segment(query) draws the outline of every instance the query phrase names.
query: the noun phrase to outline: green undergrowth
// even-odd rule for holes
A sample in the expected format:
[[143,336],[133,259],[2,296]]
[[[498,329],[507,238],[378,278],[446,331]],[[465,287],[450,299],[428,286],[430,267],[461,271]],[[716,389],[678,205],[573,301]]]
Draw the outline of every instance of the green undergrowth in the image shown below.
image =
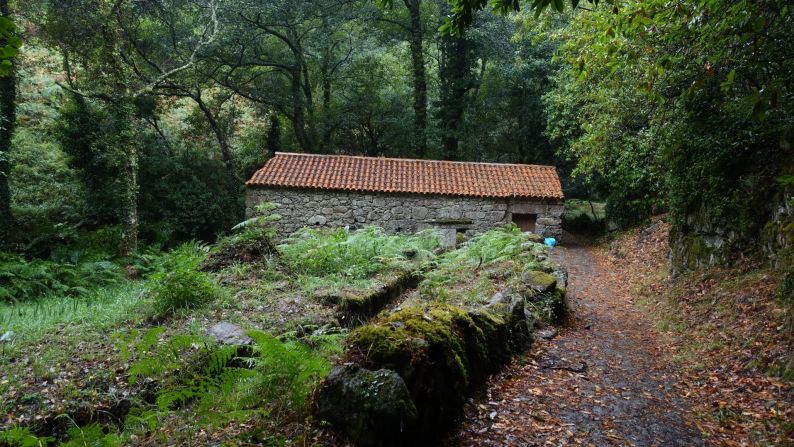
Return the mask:
[[274,222],[280,220],[280,216],[272,212],[279,206],[275,203],[265,202],[257,205],[253,216],[233,227],[233,233],[218,240],[209,252],[209,256],[201,263],[201,269],[207,271],[218,271],[234,264],[249,263],[270,259],[277,254],[273,241],[275,232],[271,225]]
[[[87,445],[158,443],[187,440],[198,431],[259,443],[278,438],[285,424],[302,423],[309,415],[309,399],[316,383],[328,374],[330,365],[349,353],[350,342],[362,347],[379,336],[400,349],[372,349],[368,359],[392,365],[416,381],[412,391],[446,402],[439,412],[448,415],[458,410],[461,391],[481,382],[487,373],[510,357],[513,341],[502,315],[455,306],[468,300],[441,300],[442,288],[455,297],[472,284],[468,293],[488,297],[528,269],[546,268],[536,257],[547,251],[513,226],[478,236],[456,250],[438,256],[439,238],[431,231],[411,236],[386,234],[378,228],[300,231],[276,247],[267,239],[268,255],[224,264],[218,271],[205,268],[219,248],[188,242],[166,254],[142,253],[131,258],[139,278],[92,289],[82,296],[58,295],[27,303],[0,304],[0,333],[12,332],[11,341],[2,343],[13,379],[0,387],[0,394],[16,395],[0,408],[6,415],[19,411],[49,413],[43,402],[69,401],[75,403],[60,410],[70,415],[76,406],[114,400],[119,392],[129,393],[132,405],[121,430],[103,420],[96,428],[91,421],[77,421],[71,426],[92,439]],[[339,316],[351,312],[374,314],[383,306],[387,295],[399,294],[417,271],[430,276],[423,288],[437,299],[428,307],[410,305],[388,322],[362,327],[345,343],[349,330]],[[242,350],[216,344],[203,331],[220,320],[244,327],[255,344]],[[236,243],[270,235],[256,223],[239,229]],[[55,379],[65,380],[66,388],[51,396],[36,384]],[[54,434],[62,442],[82,442],[79,434],[68,427]],[[2,434],[24,440],[28,434],[20,429]],[[428,364],[443,363],[442,375]],[[431,383],[410,374],[433,376]],[[258,427],[257,435],[242,427]],[[14,399],[32,399],[30,405]],[[412,357],[401,358],[408,349]],[[372,303],[361,301],[374,296]]]
[[209,275],[198,268],[206,256],[208,248],[200,244],[191,243],[182,245],[168,254],[163,262],[163,269],[151,275],[148,282],[149,291],[154,301],[156,312],[160,315],[167,315],[181,309],[189,309],[203,306],[221,297],[224,291]]
[[297,232],[278,246],[280,261],[286,270],[295,274],[309,282],[308,278],[321,279],[330,284],[348,281],[364,280],[379,272],[394,270],[409,270],[419,264],[434,258],[433,250],[439,246],[439,239],[435,232],[429,231],[411,235],[401,235],[387,234],[377,227],[369,227],[351,232],[346,228],[327,230],[304,229]]
[[[557,267],[548,258],[548,248],[536,242],[538,236],[526,234],[512,225],[478,235],[455,250],[445,253],[423,265],[424,280],[419,284],[419,293],[408,296],[396,309],[383,312],[368,324],[353,330],[347,340],[347,356],[349,360],[371,370],[386,369],[394,371],[404,380],[418,415],[417,420],[406,423],[405,432],[397,434],[403,441],[414,440],[431,443],[459,413],[466,397],[492,373],[523,349],[530,338],[529,331],[533,318],[547,323],[559,322],[565,312],[565,290],[550,273]],[[367,436],[376,434],[351,433],[352,436]]]
[[531,236],[522,232],[514,225],[488,231],[476,236],[457,249],[443,254],[434,261],[424,274],[424,279],[418,287],[422,295],[434,300],[448,301],[459,304],[470,303],[482,303],[491,297],[505,282],[515,278],[520,272],[546,268],[545,264],[538,260],[538,256],[545,257],[549,251],[544,245],[534,242]]
[[[283,424],[298,423],[308,416],[308,400],[316,382],[326,375],[332,361],[344,355],[343,340],[350,331],[339,326],[336,313],[345,303],[320,302],[314,293],[321,290],[354,299],[388,289],[393,277],[409,274],[434,257],[439,238],[429,232],[414,236],[392,236],[376,228],[300,233],[276,248],[269,240],[252,242],[256,238],[269,238],[271,233],[255,222],[238,229],[238,233],[212,247],[197,243],[187,243],[165,254],[148,251],[129,257],[133,277],[141,278],[91,288],[83,296],[54,295],[26,303],[0,303],[0,335],[4,335],[1,358],[11,378],[0,386],[0,395],[9,396],[0,407],[0,412],[33,421],[39,415],[49,419],[61,412],[65,414],[54,425],[62,428],[52,432],[63,445],[84,440],[90,445],[135,444],[145,439],[157,443],[182,439],[187,443],[196,431],[225,433],[228,426],[238,423],[257,427],[256,443],[278,438]],[[115,400],[122,391],[133,402],[120,433],[112,423],[67,418],[86,404],[91,409]],[[245,329],[258,328],[263,331],[248,331],[254,346],[243,352],[207,339],[203,332],[217,321],[229,321]],[[206,269],[207,260],[222,249],[243,243],[273,247],[266,256],[232,262],[218,270]],[[32,422],[28,430],[7,426],[0,444],[30,443],[41,424]],[[53,391],[37,385],[58,377],[66,386]],[[242,429],[228,435],[233,438],[249,436]]]
[[149,443],[191,443],[196,432],[203,430],[211,432],[233,423],[261,424],[274,421],[301,420],[309,414],[309,398],[316,383],[330,371],[330,357],[341,351],[341,335],[316,335],[307,342],[292,340],[282,341],[263,331],[246,331],[252,342],[250,347],[220,345],[200,334],[182,333],[168,336],[164,327],[156,327],[144,331],[138,330],[115,337],[122,362],[129,362],[128,379],[131,386],[146,387],[151,384],[157,384],[150,398],[133,398],[132,405],[121,426],[91,423],[80,427],[72,420],[64,436],[37,436],[28,428],[16,427],[0,432],[0,442],[11,446],[50,445],[57,442],[58,446],[89,445],[108,446],[127,445],[145,440]]
[[54,295],[65,296],[85,296],[95,289],[120,283],[123,279],[122,269],[116,264],[104,260],[85,262],[64,262],[60,263],[39,259],[27,260],[17,255],[6,253],[0,253],[0,302],[29,302],[44,296]]
[[144,318],[151,303],[146,294],[146,288],[143,282],[135,281],[93,290],[84,296],[78,298],[67,296],[48,296],[32,302],[12,304],[0,304],[0,335],[11,332],[4,348],[8,351],[14,347],[17,341],[33,341],[38,340],[57,329],[64,326],[75,327],[87,327],[110,330],[125,322]]

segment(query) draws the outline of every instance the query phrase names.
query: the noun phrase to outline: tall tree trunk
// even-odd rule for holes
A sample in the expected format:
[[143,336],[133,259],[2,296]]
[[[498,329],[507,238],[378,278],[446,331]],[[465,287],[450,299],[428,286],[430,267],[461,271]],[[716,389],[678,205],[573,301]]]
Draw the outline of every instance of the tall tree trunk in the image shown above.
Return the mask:
[[116,133],[115,144],[121,153],[121,159],[123,189],[121,194],[122,218],[122,232],[123,240],[122,255],[129,255],[137,251],[138,245],[139,218],[138,213],[138,181],[139,159],[138,147],[134,139],[132,124],[134,120],[133,108],[126,98],[120,98],[112,105],[114,117],[114,125]]
[[424,158],[427,147],[426,129],[427,125],[427,85],[423,49],[423,29],[420,12],[421,0],[404,0],[404,3],[408,10],[410,15],[410,39],[409,39],[412,62],[413,79],[414,89],[414,145],[417,158]]
[[306,131],[305,114],[305,105],[302,88],[302,67],[295,67],[291,74],[291,90],[293,106],[292,123],[296,138],[301,148],[305,152],[310,152],[313,148]]
[[[0,246],[4,245],[9,242],[13,234],[13,218],[10,207],[10,201],[11,197],[9,184],[10,166],[8,158],[16,117],[16,87],[15,66],[12,66],[10,73],[4,77],[0,77]],[[10,16],[8,5],[8,0],[0,0],[0,14],[4,17]],[[0,41],[0,46],[6,43]]]
[[439,71],[441,92],[440,107],[438,113],[441,123],[441,129],[445,159],[453,160],[462,158],[459,149],[460,131],[466,107],[466,96],[469,90],[473,88],[475,83],[472,75],[473,61],[471,47],[471,42],[464,38],[453,36],[443,36],[441,45],[442,55]]

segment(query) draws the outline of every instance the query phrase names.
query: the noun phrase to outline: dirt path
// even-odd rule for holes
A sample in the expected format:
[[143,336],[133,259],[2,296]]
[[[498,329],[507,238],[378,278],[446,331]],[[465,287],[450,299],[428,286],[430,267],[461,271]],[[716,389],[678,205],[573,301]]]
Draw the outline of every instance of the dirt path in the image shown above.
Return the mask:
[[688,423],[687,412],[676,387],[675,370],[670,367],[656,332],[631,301],[630,295],[596,249],[581,245],[561,249],[569,270],[570,280],[568,292],[571,316],[569,324],[551,341],[537,340],[524,360],[511,366],[492,379],[483,395],[467,404],[463,424],[449,441],[449,445],[476,446],[592,445],[599,446],[625,445],[646,446],[696,446],[705,444],[696,428]]

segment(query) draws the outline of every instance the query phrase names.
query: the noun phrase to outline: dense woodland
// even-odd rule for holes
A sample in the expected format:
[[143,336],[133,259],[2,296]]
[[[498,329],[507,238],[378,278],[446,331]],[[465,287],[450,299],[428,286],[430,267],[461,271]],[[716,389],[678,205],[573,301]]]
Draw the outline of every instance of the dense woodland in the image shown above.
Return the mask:
[[730,243],[743,250],[760,240],[760,231],[782,199],[774,196],[791,181],[791,14],[787,2],[609,2],[571,7],[561,2],[537,2],[536,7],[496,1],[497,15],[481,10],[486,2],[406,1],[402,2],[310,1],[301,2],[191,1],[113,2],[72,0],[63,2],[3,2],[5,34],[3,93],[2,175],[0,202],[4,243],[11,249],[38,258],[63,257],[63,252],[98,250],[110,256],[133,253],[140,245],[166,247],[190,238],[210,241],[242,219],[242,182],[276,150],[464,160],[554,164],[563,174],[568,197],[604,198],[610,219],[622,227],[669,208],[683,236],[701,229],[692,227],[692,216],[723,233],[739,234]]
[[[119,310],[146,293],[179,301],[166,309],[196,308],[206,296],[224,296],[217,283],[230,276],[238,293],[249,266],[224,265],[220,279],[198,271],[204,257],[256,237],[269,238],[272,208],[244,223],[244,182],[277,151],[556,165],[573,213],[567,214],[566,229],[598,234],[626,230],[662,214],[669,230],[670,271],[677,274],[713,265],[771,265],[775,272],[788,271],[794,259],[794,6],[788,0],[601,0],[0,0],[0,300],[12,316],[16,306],[105,294],[116,297],[108,321],[129,323]],[[321,290],[326,281],[368,281],[394,265],[415,264],[389,245],[387,269],[380,258],[350,260],[354,274],[335,270],[331,259],[311,273],[300,253],[339,244],[418,244],[420,254],[435,257],[425,239],[393,239],[376,232],[353,235],[337,233],[287,243],[280,249],[285,258],[261,277],[263,291],[294,276],[304,290]],[[444,269],[479,257],[478,270],[491,243],[507,251],[489,255],[498,262],[525,262],[530,256],[514,247],[528,241],[509,233],[489,235],[441,265]],[[774,360],[776,374],[791,379],[794,276],[787,275],[776,292],[785,311],[789,343]],[[0,335],[11,337],[14,318],[0,318]],[[768,439],[784,439],[793,429],[776,425]],[[250,251],[270,254],[273,246],[260,240]],[[161,315],[147,315],[135,324],[161,321]],[[256,343],[279,343],[261,334]],[[291,361],[305,356],[300,347]],[[293,385],[308,394],[308,384]]]

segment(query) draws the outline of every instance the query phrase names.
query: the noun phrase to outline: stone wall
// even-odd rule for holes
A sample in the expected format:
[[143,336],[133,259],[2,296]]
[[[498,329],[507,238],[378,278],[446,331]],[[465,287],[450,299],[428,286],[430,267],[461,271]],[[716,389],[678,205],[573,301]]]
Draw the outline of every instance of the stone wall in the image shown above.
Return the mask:
[[276,225],[279,237],[284,237],[303,227],[344,227],[359,228],[372,225],[379,226],[390,232],[411,233],[428,228],[439,228],[454,235],[455,231],[464,231],[469,234],[477,233],[511,222],[512,213],[524,213],[537,214],[536,232],[548,236],[560,237],[561,231],[561,217],[564,207],[560,202],[546,203],[539,201],[519,201],[504,199],[411,194],[365,193],[248,186],[246,190],[246,215],[250,217],[256,204],[263,202],[273,202],[281,205],[276,211],[282,218]]

